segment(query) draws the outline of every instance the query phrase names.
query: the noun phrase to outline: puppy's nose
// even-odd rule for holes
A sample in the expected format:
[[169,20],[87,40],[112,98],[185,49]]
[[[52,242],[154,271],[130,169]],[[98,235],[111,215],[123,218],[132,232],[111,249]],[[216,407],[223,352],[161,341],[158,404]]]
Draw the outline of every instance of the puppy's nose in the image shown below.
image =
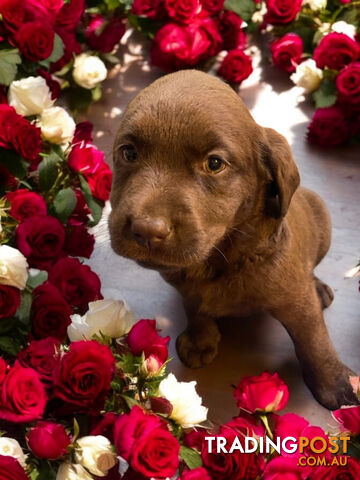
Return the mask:
[[152,246],[157,245],[164,241],[168,236],[170,232],[170,226],[164,219],[160,218],[151,218],[149,219],[143,218],[132,219],[131,230],[136,241],[139,245],[146,246]]

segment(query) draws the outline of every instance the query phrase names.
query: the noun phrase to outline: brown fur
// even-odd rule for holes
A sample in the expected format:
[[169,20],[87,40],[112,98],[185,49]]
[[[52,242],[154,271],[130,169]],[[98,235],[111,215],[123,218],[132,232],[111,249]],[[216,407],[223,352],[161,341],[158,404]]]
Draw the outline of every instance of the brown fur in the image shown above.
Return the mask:
[[[111,197],[112,209],[109,223],[113,249],[119,254],[137,260],[140,264],[156,269],[182,294],[189,321],[188,329],[177,339],[177,349],[182,362],[191,367],[199,367],[211,362],[216,355],[220,335],[216,321],[219,317],[248,315],[256,310],[268,311],[285,326],[292,338],[308,384],[316,398],[325,406],[331,409],[356,401],[347,378],[352,373],[340,361],[328,335],[321,311],[332,302],[332,290],[313,275],[313,270],[329,249],[331,233],[330,218],[324,203],[313,191],[298,187],[300,178],[287,141],[273,130],[257,125],[240,99],[232,89],[214,77],[195,71],[183,71],[161,78],[138,94],[128,107],[121,120],[114,147],[114,179]],[[228,164],[220,173],[208,172],[204,166],[212,153],[224,158]],[[122,152],[122,145],[131,145],[136,148],[137,160],[129,163]]]

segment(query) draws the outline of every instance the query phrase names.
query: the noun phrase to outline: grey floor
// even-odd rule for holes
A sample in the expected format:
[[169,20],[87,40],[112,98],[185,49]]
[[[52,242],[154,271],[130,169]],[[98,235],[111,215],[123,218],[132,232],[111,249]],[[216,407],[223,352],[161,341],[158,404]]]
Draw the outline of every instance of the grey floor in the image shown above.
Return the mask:
[[[191,370],[183,366],[177,357],[174,344],[176,336],[184,329],[186,320],[181,301],[177,292],[164,282],[156,272],[142,269],[131,261],[115,256],[110,247],[106,220],[109,210],[107,206],[101,223],[95,228],[96,242],[95,251],[89,263],[101,278],[104,296],[125,299],[138,318],[159,317],[159,325],[165,335],[171,335],[170,349],[173,360],[170,367],[181,380],[197,380],[199,391],[209,409],[209,418],[215,422],[224,422],[236,413],[231,385],[236,384],[243,375],[254,375],[266,370],[278,372],[290,386],[291,397],[287,410],[296,412],[316,424],[329,428],[334,425],[330,413],[318,404],[304,385],[291,341],[282,326],[270,317],[227,320],[221,326],[223,337],[219,355],[212,365],[200,370]],[[317,275],[332,286],[335,292],[335,300],[325,315],[330,334],[344,362],[355,371],[360,372],[360,295],[356,279],[344,279],[344,273],[355,265],[360,256],[360,152],[358,147],[351,147],[323,150],[308,145],[305,138],[308,121],[313,111],[310,104],[301,102],[301,92],[292,85],[286,74],[276,71],[265,62],[259,64],[257,51],[253,50],[256,68],[252,76],[243,83],[240,94],[257,122],[262,125],[274,128],[286,136],[292,147],[302,178],[302,184],[317,191],[325,200],[331,213],[333,222],[333,237],[331,250],[318,268]],[[121,64],[113,69],[109,79],[105,82],[103,99],[92,107],[85,117],[95,125],[95,143],[105,151],[110,165],[112,144],[119,116],[130,99],[140,90],[161,75],[161,71],[149,67],[142,57],[143,46],[131,37],[127,49],[123,48]]]

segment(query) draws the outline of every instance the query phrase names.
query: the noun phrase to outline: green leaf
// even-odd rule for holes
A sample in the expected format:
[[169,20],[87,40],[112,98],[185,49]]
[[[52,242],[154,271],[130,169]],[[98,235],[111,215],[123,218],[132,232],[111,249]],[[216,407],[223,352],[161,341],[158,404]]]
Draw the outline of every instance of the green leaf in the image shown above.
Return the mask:
[[16,356],[20,350],[21,349],[21,345],[18,339],[17,339],[13,337],[4,336],[0,337],[0,351],[1,351],[12,356]]
[[93,218],[91,222],[89,222],[89,226],[93,227],[100,221],[102,214],[103,206],[96,201],[92,195],[90,188],[87,182],[83,176],[79,175],[81,187],[83,193],[87,204],[91,211],[91,214]]
[[256,9],[256,5],[254,1],[255,0],[226,0],[225,5],[225,9],[230,10],[234,12],[240,16],[244,21],[248,22],[252,17],[252,16]]
[[135,375],[141,363],[141,357],[137,357],[129,353],[130,354],[125,354],[121,356],[121,358],[119,362],[119,367],[126,373],[131,375]]
[[29,324],[32,299],[32,295],[31,293],[27,291],[23,291],[22,293],[22,297],[20,306],[17,311],[15,316],[22,324],[27,325]]
[[72,213],[73,212],[77,202],[75,193],[69,186],[68,188],[60,190],[56,195],[54,199],[54,208],[57,216],[61,222],[65,224]]
[[21,58],[17,49],[4,49],[0,51],[0,84],[9,85],[15,79],[17,72],[17,65],[21,63]]
[[75,442],[78,437],[80,433],[80,427],[78,422],[76,418],[74,416],[73,423],[73,436],[72,443],[76,443]]
[[90,106],[93,101],[92,95],[92,91],[88,89],[73,86],[70,90],[69,95],[69,102],[71,110],[86,110]]
[[92,94],[92,100],[95,102],[99,101],[101,99],[102,95],[102,89],[100,84],[93,89],[91,90]]
[[335,104],[337,97],[337,91],[335,83],[329,79],[324,79],[321,84],[319,88],[313,93],[313,100],[314,98],[316,108],[322,108],[329,107]]
[[27,172],[28,164],[23,160],[21,156],[14,151],[0,148],[0,160],[1,164],[5,166],[10,172],[13,175],[19,179],[23,179]]
[[48,273],[46,271],[38,270],[40,271],[35,271],[30,269],[29,272],[29,276],[27,282],[27,286],[28,286],[33,289],[41,285],[46,281],[48,277]]
[[31,480],[56,480],[56,473],[53,467],[49,461],[43,460],[41,462],[37,471],[37,476],[31,477]]
[[10,330],[14,327],[14,323],[17,321],[13,318],[2,318],[0,321],[0,336],[5,335],[3,334],[8,334]]
[[199,453],[193,449],[189,448],[185,446],[181,446],[180,449],[180,456],[184,461],[185,462],[189,469],[193,469],[198,468],[202,466],[202,461],[201,457]]
[[135,406],[140,404],[139,403],[139,402],[133,398],[129,396],[124,394],[125,395],[120,395],[122,399],[123,399],[130,410]]
[[40,164],[38,168],[39,176],[39,186],[42,191],[48,191],[53,185],[58,175],[58,169],[57,164],[60,158],[55,154],[51,154],[44,158]]
[[56,62],[63,56],[64,52],[64,44],[61,38],[58,34],[55,34],[54,39],[54,45],[53,50],[49,58],[39,62],[39,64],[47,68],[49,67],[50,63]]

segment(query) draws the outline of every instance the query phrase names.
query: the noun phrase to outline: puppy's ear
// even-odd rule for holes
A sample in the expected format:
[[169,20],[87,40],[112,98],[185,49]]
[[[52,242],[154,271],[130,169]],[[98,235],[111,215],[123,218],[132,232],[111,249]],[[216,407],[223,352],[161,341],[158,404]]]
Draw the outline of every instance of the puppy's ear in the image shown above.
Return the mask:
[[300,182],[299,172],[292,155],[290,147],[286,139],[274,130],[269,128],[264,128],[264,142],[261,143],[261,161],[267,172],[268,181],[265,196],[265,213],[268,215],[278,219],[284,217],[289,207],[291,199]]

